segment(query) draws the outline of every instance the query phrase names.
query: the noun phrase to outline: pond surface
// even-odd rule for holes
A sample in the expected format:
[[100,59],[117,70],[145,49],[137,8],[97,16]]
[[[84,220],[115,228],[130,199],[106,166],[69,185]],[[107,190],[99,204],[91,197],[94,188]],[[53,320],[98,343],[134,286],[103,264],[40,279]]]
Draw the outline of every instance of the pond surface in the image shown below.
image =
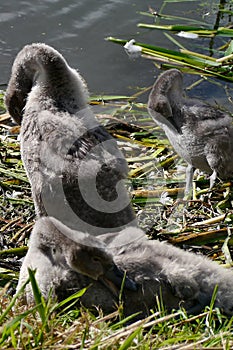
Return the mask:
[[[160,31],[152,31],[136,27],[139,22],[153,23],[154,19],[140,15],[139,11],[148,11],[148,2],[137,0],[132,1],[120,0],[100,0],[96,1],[90,0],[36,0],[32,1],[6,0],[1,0],[0,10],[0,84],[6,84],[9,78],[11,65],[16,54],[25,44],[33,42],[44,42],[58,49],[65,57],[71,66],[78,68],[86,80],[92,94],[132,94],[137,86],[142,87],[151,85],[159,72],[152,62],[142,59],[130,60],[121,46],[105,41],[106,36],[112,36],[124,39],[134,38],[139,41],[168,48],[179,49]],[[213,25],[216,19],[218,1],[191,1],[176,3],[166,3],[162,13],[202,20]],[[208,83],[201,83],[192,94],[206,98],[218,99],[225,98],[225,90]],[[209,39],[200,39],[192,40],[172,36],[187,48],[200,51],[209,46]],[[198,75],[194,77],[189,75],[185,78],[189,84],[198,79]],[[159,11],[163,4],[163,0],[157,0],[155,10]],[[171,24],[180,24],[175,22]]]

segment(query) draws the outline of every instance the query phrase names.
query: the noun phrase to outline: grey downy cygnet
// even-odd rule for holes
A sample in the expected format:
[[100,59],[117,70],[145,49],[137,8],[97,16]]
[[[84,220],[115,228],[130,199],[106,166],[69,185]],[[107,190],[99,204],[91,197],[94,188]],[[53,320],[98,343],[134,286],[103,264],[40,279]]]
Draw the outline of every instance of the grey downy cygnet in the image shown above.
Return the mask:
[[[126,271],[127,278],[122,297],[125,316],[140,312],[140,318],[149,315],[150,311],[157,309],[157,299],[161,297],[165,308],[169,311],[183,306],[189,314],[196,314],[202,311],[205,306],[209,305],[216,286],[218,287],[215,303],[226,315],[233,315],[233,294],[232,290],[233,278],[233,272],[227,270],[204,257],[193,254],[159,241],[148,240],[145,235],[139,228],[129,227],[118,233],[103,234],[97,238],[83,233],[71,230],[55,219],[46,217],[41,219],[36,223],[32,233],[29,249],[21,267],[18,289],[28,277],[28,267],[38,270],[35,275],[43,295],[47,297],[51,288],[59,300],[67,297],[78,290],[91,284],[92,285],[82,297],[81,302],[86,307],[91,308],[95,305],[102,308],[105,313],[114,311],[119,300],[114,290],[119,292],[120,278],[117,283],[111,278],[111,282],[116,286],[113,291],[100,281],[99,275],[104,276],[103,271],[110,271],[104,267],[105,261],[102,256],[107,255],[108,266],[113,256],[117,270]],[[27,300],[32,302],[33,296],[29,285],[26,291]],[[134,243],[129,239],[131,235],[136,238]]]
[[[35,223],[30,239],[29,249],[23,261],[20,273],[17,292],[27,280],[29,276],[28,269],[35,270],[35,274],[37,282],[44,297],[47,299],[51,292],[53,296],[61,300],[85,287],[92,285],[84,297],[84,304],[86,299],[90,298],[91,302],[86,304],[90,307],[103,303],[109,298],[112,307],[114,297],[118,296],[118,292],[124,282],[124,288],[132,290],[136,290],[137,286],[114,262],[111,253],[107,252],[105,243],[86,233],[74,231],[69,228],[56,219],[51,217],[43,217]],[[33,303],[34,299],[31,285],[26,285],[26,301],[28,304]]]
[[186,172],[186,184],[185,193],[188,194],[192,188],[193,172],[195,168],[210,174],[210,190],[213,186],[218,175],[222,179],[226,179],[231,177],[233,173],[233,163],[231,159],[233,151],[233,132],[232,119],[229,115],[218,109],[205,103],[198,99],[191,99],[184,94],[182,73],[176,69],[171,69],[161,74],[156,80],[149,96],[148,105],[148,109],[149,113],[154,120],[164,131],[175,150],[188,164]]
[[10,114],[21,126],[20,138],[22,159],[32,188],[32,194],[37,216],[54,216],[70,227],[79,229],[94,234],[116,231],[129,225],[136,225],[135,215],[124,183],[128,170],[127,163],[116,142],[103,126],[99,124],[88,104],[88,92],[85,81],[75,69],[70,68],[66,61],[60,53],[50,46],[40,43],[24,46],[16,57],[12,69],[11,77],[5,95],[5,103]]
[[[138,292],[125,291],[125,309],[127,314],[139,311],[137,306],[138,300],[142,300],[141,307],[143,302],[147,311],[155,308],[155,301],[154,296],[161,294],[164,305],[167,310],[176,309],[180,306],[184,307],[188,314],[199,314],[206,306],[210,305],[215,288],[217,288],[217,295],[215,301],[215,306],[220,308],[226,315],[233,316],[233,293],[231,288],[233,281],[233,271],[226,269],[205,257],[188,252],[161,241],[144,239],[140,242],[131,243],[120,247],[120,243],[124,240],[123,235],[116,237],[116,241],[112,240],[108,247],[113,255],[117,266],[127,271],[127,276],[138,284]],[[127,234],[133,233],[136,228],[127,228]]]

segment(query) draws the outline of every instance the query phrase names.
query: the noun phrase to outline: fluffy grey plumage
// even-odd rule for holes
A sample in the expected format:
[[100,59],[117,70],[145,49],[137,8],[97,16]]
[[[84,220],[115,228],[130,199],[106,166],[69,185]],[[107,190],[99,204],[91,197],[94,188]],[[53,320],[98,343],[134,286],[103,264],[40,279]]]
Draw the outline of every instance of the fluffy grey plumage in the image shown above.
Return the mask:
[[123,183],[128,171],[127,164],[115,141],[97,121],[87,104],[88,92],[85,82],[77,71],[69,67],[62,55],[50,46],[38,43],[25,46],[18,54],[13,64],[11,77],[6,91],[5,100],[9,112],[16,121],[21,124],[21,149],[22,157],[31,185],[36,212],[39,217],[48,215],[56,217],[70,227],[97,234],[112,231],[117,231],[128,224],[136,224],[135,218],[126,189]]
[[[104,253],[108,257],[114,256],[114,261],[120,270],[126,270],[129,281],[137,282],[137,291],[133,288],[125,288],[123,298],[125,315],[141,312],[141,317],[148,315],[151,309],[156,309],[156,295],[162,294],[164,304],[168,311],[181,305],[185,307],[189,313],[195,314],[199,312],[210,303],[215,286],[218,285],[218,291],[215,305],[219,307],[228,315],[233,315],[233,294],[232,290],[233,278],[233,273],[205,258],[161,242],[148,240],[141,230],[133,227],[127,228],[118,234],[105,234],[98,238],[70,230],[51,218],[42,218],[36,224],[32,233],[29,250],[24,261],[20,274],[18,289],[27,277],[27,267],[37,268],[36,277],[43,294],[47,298],[51,286],[54,290],[54,294],[60,299],[64,298],[93,282],[93,284],[80,300],[85,306],[90,308],[94,305],[100,306],[104,312],[110,312],[114,310],[117,299],[109,289],[95,278],[96,274],[95,262],[99,265],[97,271],[107,270],[102,267]],[[85,254],[79,263],[80,241],[83,248],[87,243]],[[129,244],[125,238],[131,235],[137,237],[137,241]],[[27,289],[27,300],[32,301],[31,289]],[[66,244],[73,238],[73,243]]]
[[[90,295],[95,294],[95,289],[104,291],[112,299],[117,293],[117,288],[120,288],[124,277],[124,272],[117,267],[114,262],[111,253],[107,251],[105,243],[88,234],[75,231],[70,229],[54,218],[45,217],[37,221],[31,234],[29,250],[25,257],[20,271],[20,275],[17,289],[19,289],[28,277],[28,267],[36,271],[36,278],[44,297],[47,298],[51,290],[53,290],[53,295],[61,299],[84,287],[86,287],[92,283],[94,284],[91,291]],[[136,283],[129,279],[126,274],[125,281],[125,289],[137,290]],[[28,284],[26,291],[26,299],[28,303],[33,302],[33,294],[30,286]]]
[[161,74],[156,81],[149,96],[148,107],[148,111],[157,124],[162,127],[175,150],[188,164],[186,176],[186,193],[189,192],[192,186],[193,170],[197,168],[211,175],[210,182],[210,188],[212,188],[217,176],[223,179],[231,177],[233,173],[233,164],[231,160],[233,149],[233,133],[232,118],[227,114],[197,99],[190,99],[184,94],[183,87],[183,80],[181,72],[176,69],[171,69]]

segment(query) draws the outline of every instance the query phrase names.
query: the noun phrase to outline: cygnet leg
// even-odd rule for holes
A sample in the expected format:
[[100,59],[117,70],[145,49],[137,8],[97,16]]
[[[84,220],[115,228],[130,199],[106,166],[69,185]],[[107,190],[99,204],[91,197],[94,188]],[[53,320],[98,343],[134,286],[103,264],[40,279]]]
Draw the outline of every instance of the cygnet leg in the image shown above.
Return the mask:
[[216,170],[214,170],[210,177],[210,185],[209,189],[211,190],[214,186],[217,176],[217,174]]
[[192,194],[190,193],[193,187],[193,176],[195,168],[190,164],[189,163],[186,169],[186,183],[185,192],[185,196]]

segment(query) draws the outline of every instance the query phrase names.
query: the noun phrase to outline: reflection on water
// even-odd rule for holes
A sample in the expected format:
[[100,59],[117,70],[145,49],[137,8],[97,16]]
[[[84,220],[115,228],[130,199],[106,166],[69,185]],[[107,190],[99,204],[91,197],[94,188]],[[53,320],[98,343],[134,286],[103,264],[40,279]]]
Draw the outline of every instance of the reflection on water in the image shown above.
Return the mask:
[[[37,42],[44,42],[57,48],[66,58],[71,66],[79,69],[88,83],[89,88],[92,93],[125,94],[134,92],[130,87],[141,86],[150,86],[159,72],[152,62],[141,59],[131,61],[120,46],[105,41],[104,38],[111,35],[117,37],[128,38],[178,50],[176,46],[161,31],[151,31],[137,28],[137,22],[153,23],[153,19],[142,16],[138,12],[148,10],[148,4],[140,0],[131,1],[119,0],[100,0],[96,1],[88,0],[39,0],[31,1],[1,0],[0,10],[0,60],[1,74],[0,83],[7,83],[9,77],[11,64],[16,54],[26,43]],[[209,9],[209,3],[204,9],[200,1],[190,1],[167,5],[163,13],[203,20],[203,15],[208,12],[204,20],[214,23],[214,14]],[[189,40],[173,36],[188,49],[193,49],[197,46],[208,47],[209,39]],[[210,95],[211,88],[207,90],[204,84],[199,91],[204,97]],[[161,8],[163,1],[159,0],[155,2],[157,12]],[[196,79],[196,77],[187,76],[186,79],[190,82]],[[220,88],[219,95],[223,94]],[[216,1],[211,1],[212,5]]]

